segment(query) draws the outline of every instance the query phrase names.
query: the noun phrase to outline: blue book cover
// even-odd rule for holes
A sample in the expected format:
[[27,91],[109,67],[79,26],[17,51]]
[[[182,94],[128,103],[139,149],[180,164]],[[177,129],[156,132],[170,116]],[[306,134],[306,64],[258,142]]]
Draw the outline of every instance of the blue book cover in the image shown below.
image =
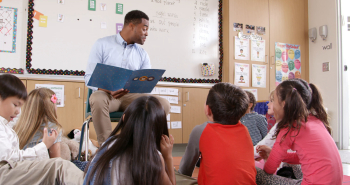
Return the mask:
[[114,91],[121,89],[126,89],[130,91],[130,93],[150,93],[156,85],[161,78],[165,71],[161,69],[143,69],[135,71],[118,67],[98,63],[96,66],[88,83],[88,86],[96,87],[107,90]]

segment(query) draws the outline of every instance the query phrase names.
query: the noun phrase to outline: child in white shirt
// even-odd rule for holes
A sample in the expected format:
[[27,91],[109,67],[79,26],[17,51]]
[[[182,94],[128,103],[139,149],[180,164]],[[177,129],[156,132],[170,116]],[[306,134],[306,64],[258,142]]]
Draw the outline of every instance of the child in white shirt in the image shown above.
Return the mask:
[[83,180],[83,172],[80,170],[72,163],[59,158],[57,159],[49,159],[48,150],[53,144],[58,134],[55,130],[51,129],[51,134],[47,135],[47,127],[44,131],[42,142],[31,148],[24,150],[19,150],[19,140],[17,135],[13,129],[7,124],[19,114],[21,106],[23,105],[27,97],[26,89],[23,83],[16,76],[9,74],[5,74],[0,76],[0,162],[0,184],[53,184],[57,183],[62,184],[82,184]]

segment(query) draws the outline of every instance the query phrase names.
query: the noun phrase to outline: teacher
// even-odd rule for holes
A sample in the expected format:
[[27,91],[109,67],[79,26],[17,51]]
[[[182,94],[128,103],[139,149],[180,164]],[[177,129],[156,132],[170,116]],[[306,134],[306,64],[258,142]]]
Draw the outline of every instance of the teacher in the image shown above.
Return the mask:
[[[102,38],[98,39],[92,48],[88,61],[86,72],[84,77],[85,79],[85,84],[88,84],[90,78],[95,68],[97,63],[100,63],[123,68],[131,70],[150,69],[151,67],[149,56],[145,50],[139,46],[144,44],[148,35],[149,21],[149,17],[143,12],[138,10],[134,10],[126,13],[124,20],[124,26],[120,33]],[[131,102],[141,96],[145,96],[150,94],[143,94],[131,93],[126,89],[122,89],[115,91],[111,91],[99,88],[87,86],[94,91],[90,97],[89,101],[91,106],[91,111],[93,119],[93,123],[96,131],[98,141],[100,145],[107,139],[112,131],[112,128],[109,113],[117,111],[124,111]],[[154,96],[159,100],[167,115],[170,110],[170,105],[167,100],[158,96]]]

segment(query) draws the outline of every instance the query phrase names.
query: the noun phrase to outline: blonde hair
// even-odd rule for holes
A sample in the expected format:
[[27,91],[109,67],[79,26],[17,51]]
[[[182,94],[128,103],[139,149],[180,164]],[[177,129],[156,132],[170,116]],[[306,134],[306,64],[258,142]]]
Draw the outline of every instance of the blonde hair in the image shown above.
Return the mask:
[[48,122],[54,123],[58,132],[63,128],[59,123],[58,124],[55,104],[51,101],[52,95],[56,94],[52,90],[45,88],[39,88],[30,92],[30,93],[25,104],[23,105],[21,115],[17,123],[14,128],[19,138],[19,144],[21,149],[32,140],[35,134],[39,129],[43,135],[43,130],[40,130],[41,125],[45,123],[45,127],[48,127]]

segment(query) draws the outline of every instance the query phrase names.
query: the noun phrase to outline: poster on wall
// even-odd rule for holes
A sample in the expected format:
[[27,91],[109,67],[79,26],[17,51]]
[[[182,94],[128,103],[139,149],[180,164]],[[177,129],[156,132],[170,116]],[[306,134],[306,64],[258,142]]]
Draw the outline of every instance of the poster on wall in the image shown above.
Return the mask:
[[252,87],[257,87],[266,88],[266,65],[262,65],[252,64]]
[[244,91],[248,91],[252,93],[254,96],[257,102],[258,100],[258,90],[256,89],[244,89]]
[[235,36],[235,59],[242,60],[249,60],[249,39],[245,38],[240,38],[237,36]]
[[46,88],[50,89],[55,93],[57,98],[56,103],[57,107],[64,107],[64,96],[65,98],[64,91],[64,85],[58,85],[42,84],[35,84],[35,89],[42,88]]
[[265,60],[265,40],[251,40],[251,60],[253,61],[257,61],[264,62]]
[[16,51],[16,47],[17,27],[17,8],[6,7],[0,6],[0,52],[15,53]]
[[275,53],[276,75],[276,86],[280,84],[283,81],[288,79],[301,78],[301,60],[300,45],[296,45],[276,42],[275,45]]
[[249,87],[249,64],[239,63],[235,63],[235,73],[234,80],[235,78],[234,84],[238,86]]

